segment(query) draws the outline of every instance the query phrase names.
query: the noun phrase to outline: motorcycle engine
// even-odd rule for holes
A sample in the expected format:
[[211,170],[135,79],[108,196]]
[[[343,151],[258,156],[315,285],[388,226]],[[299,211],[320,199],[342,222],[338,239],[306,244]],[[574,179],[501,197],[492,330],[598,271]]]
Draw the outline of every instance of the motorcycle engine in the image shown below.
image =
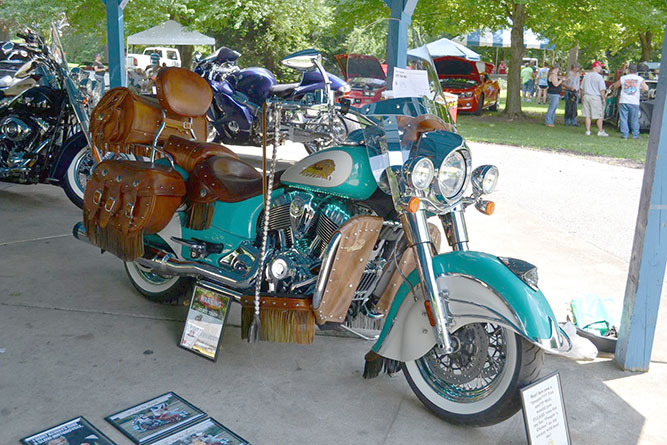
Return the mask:
[[[25,155],[37,152],[43,148],[41,145],[37,146],[33,143],[38,133],[38,129],[32,126],[20,116],[15,114],[11,114],[0,120],[0,168],[25,168],[33,158]],[[49,124],[43,123],[45,126]]]
[[300,191],[293,191],[285,194],[274,201],[271,209],[269,231],[274,247],[273,254],[267,258],[266,276],[270,292],[307,294],[311,293],[316,282],[322,254],[335,232],[352,216],[364,213],[364,209],[354,208],[343,201]]

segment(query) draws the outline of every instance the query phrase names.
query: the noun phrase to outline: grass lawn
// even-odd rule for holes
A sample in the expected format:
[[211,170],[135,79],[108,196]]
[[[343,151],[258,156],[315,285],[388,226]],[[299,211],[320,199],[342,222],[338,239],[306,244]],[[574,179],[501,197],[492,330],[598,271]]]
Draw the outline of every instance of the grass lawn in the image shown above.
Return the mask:
[[644,163],[647,150],[648,134],[643,132],[637,140],[630,139],[624,140],[620,138],[620,131],[609,125],[604,125],[609,137],[597,137],[597,128],[593,122],[591,136],[585,136],[584,120],[581,116],[581,103],[579,108],[578,127],[564,126],[564,109],[565,103],[562,99],[556,114],[555,128],[545,127],[544,122],[547,106],[533,102],[522,102],[522,110],[527,115],[525,119],[508,120],[503,118],[500,112],[505,107],[505,97],[500,97],[499,112],[485,111],[482,116],[466,115],[459,115],[457,121],[458,130],[462,136],[471,141],[497,143],[532,148],[565,151],[574,153],[631,160],[638,163]]

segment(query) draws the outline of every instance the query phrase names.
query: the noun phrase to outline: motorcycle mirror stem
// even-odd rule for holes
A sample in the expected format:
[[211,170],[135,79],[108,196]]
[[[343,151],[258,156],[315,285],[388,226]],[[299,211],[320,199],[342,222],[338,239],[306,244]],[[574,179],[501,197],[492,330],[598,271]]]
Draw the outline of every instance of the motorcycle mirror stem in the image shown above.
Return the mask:
[[328,105],[333,106],[334,104],[334,100],[333,93],[331,89],[331,81],[327,73],[320,60],[316,59],[314,61],[316,67],[320,73],[322,77],[324,85],[324,93],[326,98],[327,96],[327,101]]

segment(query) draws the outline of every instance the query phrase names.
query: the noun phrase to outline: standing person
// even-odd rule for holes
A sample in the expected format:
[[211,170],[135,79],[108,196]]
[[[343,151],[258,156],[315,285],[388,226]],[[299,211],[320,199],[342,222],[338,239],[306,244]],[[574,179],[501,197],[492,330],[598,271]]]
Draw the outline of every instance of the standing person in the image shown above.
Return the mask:
[[604,105],[606,98],[606,86],[603,78],[600,73],[603,67],[602,62],[596,61],[592,64],[592,71],[586,74],[581,82],[580,93],[583,97],[582,104],[582,114],[585,118],[586,134],[587,136],[591,135],[590,127],[593,119],[597,121],[598,130],[597,135],[605,137],[609,135],[603,130],[603,115]]
[[498,74],[507,74],[507,67],[504,60],[501,60],[498,66],[497,71]]
[[565,89],[565,99],[566,103],[565,108],[565,125],[578,126],[577,119],[577,106],[579,97],[580,77],[579,69],[580,67],[579,63],[574,63],[570,68],[567,78],[563,85]]
[[560,67],[556,65],[549,70],[547,80],[548,86],[546,92],[549,103],[548,110],[545,117],[545,125],[548,127],[554,127],[555,117],[556,111],[560,100],[560,96],[562,89],[562,80],[560,77]]
[[520,73],[522,85],[523,97],[524,101],[526,100],[531,101],[530,96],[532,96],[532,91],[531,87],[532,79],[533,72],[528,62],[526,62]]
[[616,88],[621,87],[620,93],[618,101],[619,105],[618,111],[619,117],[619,128],[622,139],[627,139],[629,134],[628,123],[628,117],[633,139],[639,138],[639,116],[641,91],[648,91],[648,86],[642,77],[637,74],[637,66],[631,63],[627,68],[628,74],[621,76],[619,80],[612,85]]
[[101,94],[104,94],[105,88],[105,82],[104,77],[106,69],[101,60],[101,55],[99,52],[95,57],[93,64],[94,74],[95,79],[101,84]]
[[537,86],[538,88],[537,103],[547,104],[547,99],[548,79],[550,72],[547,62],[544,62],[543,67],[538,70],[537,75]]

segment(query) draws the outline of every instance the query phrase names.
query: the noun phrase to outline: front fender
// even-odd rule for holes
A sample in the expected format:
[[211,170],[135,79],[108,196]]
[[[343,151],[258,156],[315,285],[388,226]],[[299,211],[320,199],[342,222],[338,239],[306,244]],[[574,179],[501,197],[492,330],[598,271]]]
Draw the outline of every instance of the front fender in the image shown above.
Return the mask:
[[[476,322],[488,322],[501,325],[512,330],[533,343],[551,352],[561,353],[570,349],[570,342],[565,333],[558,327],[554,313],[541,291],[532,289],[520,279],[496,257],[485,253],[468,251],[457,251],[436,256],[432,261],[439,288],[447,290],[452,321],[450,333],[465,324]],[[436,344],[423,304],[423,297],[419,290],[419,276],[416,268],[401,286],[386,317],[383,330],[373,349],[379,355],[399,361],[409,361],[421,357]],[[412,286],[418,286],[411,292]]]

